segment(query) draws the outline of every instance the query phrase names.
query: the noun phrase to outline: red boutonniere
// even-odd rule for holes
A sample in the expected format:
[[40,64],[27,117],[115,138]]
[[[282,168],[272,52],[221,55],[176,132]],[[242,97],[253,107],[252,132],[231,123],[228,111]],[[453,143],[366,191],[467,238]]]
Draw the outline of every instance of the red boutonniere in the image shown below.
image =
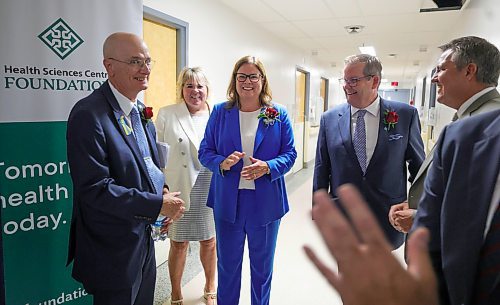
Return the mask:
[[263,107],[260,112],[257,118],[263,120],[263,121],[267,126],[272,125],[277,121],[280,122],[279,115],[281,114],[273,107]]
[[398,122],[398,119],[399,117],[396,111],[386,109],[384,114],[385,114],[384,120],[385,130],[388,131],[392,128],[395,128],[395,126]]
[[141,109],[140,110],[140,114],[142,121],[144,121],[146,123],[150,122],[153,116],[153,108],[151,107],[145,107]]

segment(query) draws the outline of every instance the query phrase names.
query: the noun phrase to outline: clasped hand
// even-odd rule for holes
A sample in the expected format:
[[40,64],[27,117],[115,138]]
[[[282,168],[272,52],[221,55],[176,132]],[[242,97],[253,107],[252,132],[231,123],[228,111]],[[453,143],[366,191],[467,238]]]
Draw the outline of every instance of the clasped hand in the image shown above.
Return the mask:
[[[242,169],[241,173],[241,177],[247,180],[255,180],[261,177],[267,173],[269,168],[266,162],[249,156],[249,160],[253,163],[251,165],[245,166]],[[237,163],[245,156],[244,152],[235,151],[230,155],[221,163],[220,168],[223,170],[230,170],[231,167]]]
[[161,209],[160,214],[165,216],[169,218],[173,221],[177,220],[183,216],[185,210],[184,201],[178,196],[182,193],[178,192],[169,192],[167,188],[163,188],[163,200]]
[[389,221],[394,228],[399,231],[404,233],[408,233],[413,225],[413,221],[415,210],[409,208],[407,201],[391,206],[389,213]]

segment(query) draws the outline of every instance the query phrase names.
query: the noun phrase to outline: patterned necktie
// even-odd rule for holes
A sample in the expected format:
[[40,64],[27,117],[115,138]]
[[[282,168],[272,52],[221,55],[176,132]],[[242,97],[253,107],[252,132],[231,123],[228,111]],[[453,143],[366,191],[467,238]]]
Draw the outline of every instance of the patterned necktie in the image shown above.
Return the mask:
[[130,114],[133,131],[142,156],[143,156],[146,166],[148,174],[152,181],[157,194],[161,195],[163,191],[164,179],[164,175],[160,170],[154,163],[151,157],[150,150],[144,129],[141,120],[138,110],[134,107],[133,107]]
[[500,286],[496,281],[499,276],[500,268],[500,205],[496,210],[491,223],[490,227],[483,244],[480,255],[477,272],[475,295],[473,304],[479,305],[488,304],[500,304],[499,295],[500,297]]
[[365,174],[367,166],[366,142],[366,132],[364,116],[367,111],[365,110],[358,110],[357,112],[356,127],[353,139],[353,143],[355,152],[362,170],[364,175]]

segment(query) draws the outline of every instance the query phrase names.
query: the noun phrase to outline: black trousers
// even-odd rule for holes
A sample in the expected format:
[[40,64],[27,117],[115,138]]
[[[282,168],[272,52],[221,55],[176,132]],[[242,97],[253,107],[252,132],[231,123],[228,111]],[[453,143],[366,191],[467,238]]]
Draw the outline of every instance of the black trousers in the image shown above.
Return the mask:
[[153,305],[154,299],[154,293],[156,278],[156,268],[154,248],[154,243],[151,238],[147,238],[146,245],[148,252],[142,268],[142,273],[137,275],[137,278],[134,284],[131,288],[119,290],[105,290],[101,291],[99,290],[90,292],[93,296],[93,305]]

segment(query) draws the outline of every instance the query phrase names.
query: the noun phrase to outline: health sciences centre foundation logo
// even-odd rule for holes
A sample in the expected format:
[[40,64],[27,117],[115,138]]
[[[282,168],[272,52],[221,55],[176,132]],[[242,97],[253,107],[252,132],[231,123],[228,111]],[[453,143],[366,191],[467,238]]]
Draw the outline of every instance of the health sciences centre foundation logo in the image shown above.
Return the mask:
[[84,42],[74,30],[61,18],[57,20],[38,36],[50,49],[62,59],[66,58],[70,54],[75,50]]

